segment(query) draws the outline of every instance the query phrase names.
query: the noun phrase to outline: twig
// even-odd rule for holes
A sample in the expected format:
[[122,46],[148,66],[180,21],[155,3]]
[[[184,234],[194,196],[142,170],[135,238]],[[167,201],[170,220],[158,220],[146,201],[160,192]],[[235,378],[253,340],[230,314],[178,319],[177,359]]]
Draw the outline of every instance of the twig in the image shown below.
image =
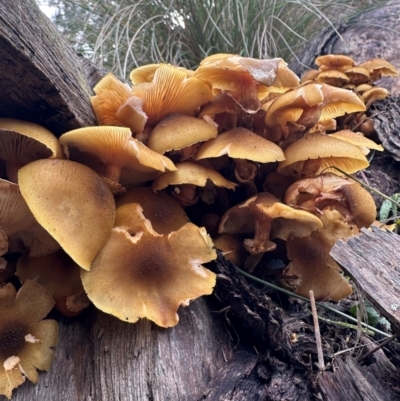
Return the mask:
[[325,365],[323,355],[322,344],[319,326],[318,319],[317,311],[315,301],[314,294],[313,290],[310,290],[309,293],[312,312],[316,342],[318,358],[318,363],[320,372],[325,370]]
[[364,355],[360,358],[359,357],[358,362],[360,362],[368,357],[392,341],[399,336],[399,333],[397,333],[391,336],[392,337],[387,338],[383,341],[377,346],[369,351]]

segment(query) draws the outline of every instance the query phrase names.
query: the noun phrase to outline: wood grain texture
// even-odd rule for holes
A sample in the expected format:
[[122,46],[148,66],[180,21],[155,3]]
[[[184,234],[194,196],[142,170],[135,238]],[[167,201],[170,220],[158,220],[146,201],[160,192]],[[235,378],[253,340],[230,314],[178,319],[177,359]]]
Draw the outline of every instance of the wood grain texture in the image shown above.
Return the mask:
[[[128,324],[94,309],[71,321],[66,320],[60,321],[60,336],[53,365],[48,373],[40,375],[39,384],[26,383],[13,392],[13,401],[135,401],[144,400],[163,401],[196,400],[206,391],[207,385],[215,376],[218,371],[232,355],[229,338],[225,330],[208,308],[204,299],[199,299],[186,308],[179,310],[180,322],[175,328],[163,329],[144,319],[135,324]],[[0,396],[2,401],[5,397]]]
[[357,285],[365,294],[367,298],[378,310],[383,315],[389,320],[394,330],[400,333],[400,236],[394,233],[381,230],[372,226],[372,232],[362,228],[362,234],[349,238],[346,243],[341,239],[335,244],[330,253],[333,258],[342,266],[344,271],[352,278]]
[[0,0],[0,80],[2,88],[0,92],[0,117],[12,117],[36,122],[45,126],[57,135],[61,135],[65,131],[88,125],[95,125],[95,120],[91,107],[90,100],[91,90],[88,84],[79,58],[75,53],[65,42],[53,24],[40,11],[34,0]]

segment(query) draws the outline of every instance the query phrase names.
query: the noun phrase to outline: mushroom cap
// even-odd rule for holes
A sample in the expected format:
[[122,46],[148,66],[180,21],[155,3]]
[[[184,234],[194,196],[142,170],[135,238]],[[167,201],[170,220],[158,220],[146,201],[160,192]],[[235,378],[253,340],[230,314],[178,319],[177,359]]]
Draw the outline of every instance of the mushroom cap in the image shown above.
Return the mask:
[[386,60],[378,58],[374,58],[363,63],[359,64],[359,67],[365,68],[370,74],[372,80],[374,81],[378,79],[382,76],[398,76],[398,71],[392,64]]
[[225,179],[221,174],[214,170],[194,162],[182,162],[176,164],[177,169],[178,170],[166,173],[160,176],[152,183],[152,188],[155,192],[163,189],[170,185],[192,184],[201,187],[205,187],[209,179],[216,186],[235,190],[236,184]]
[[99,81],[93,89],[96,95],[91,97],[91,102],[99,125],[105,125],[120,126],[122,124],[117,117],[117,112],[119,108],[132,94],[132,92],[130,88],[115,77],[112,73],[109,73]]
[[131,185],[147,181],[153,179],[165,171],[175,170],[175,166],[170,159],[155,152],[148,148],[144,144],[132,137],[129,129],[121,127],[99,126],[101,127],[90,127],[82,128],[70,131],[64,134],[60,138],[60,142],[63,146],[68,157],[83,164],[87,165],[100,174],[106,177],[117,182],[119,180],[122,184]]
[[239,267],[242,267],[244,264],[246,256],[245,250],[243,247],[243,241],[236,236],[232,234],[220,234],[213,238],[213,242],[216,249],[222,252],[224,257]]
[[152,82],[148,83],[147,82],[137,85],[132,88],[132,93],[143,100],[143,110],[148,117],[148,126],[154,126],[165,116],[172,113],[178,113],[188,115],[194,115],[195,110],[202,105],[212,100],[213,96],[210,87],[205,83],[194,77],[187,77],[187,73],[176,67],[162,63],[155,72]]
[[60,250],[44,257],[31,258],[26,254],[21,256],[17,262],[16,274],[21,282],[23,283],[28,279],[34,280],[48,290],[52,295],[55,301],[55,308],[66,316],[74,316],[78,314],[85,308],[91,304],[85,295],[80,276],[80,267],[64,252]]
[[342,274],[339,266],[329,254],[332,247],[337,240],[348,238],[354,234],[350,227],[345,224],[338,211],[329,211],[322,217],[324,222],[324,228],[313,232],[307,237],[290,239],[286,244],[289,259],[293,261],[287,267],[284,272],[285,276],[291,278],[296,277],[297,284],[296,293],[305,297],[309,297],[309,290],[313,290],[314,294],[316,300],[329,300],[338,301],[351,294],[352,290],[351,286]]
[[17,387],[25,381],[25,376],[34,383],[38,383],[38,374],[37,369],[47,371],[51,366],[54,356],[54,351],[50,348],[56,345],[58,337],[58,323],[54,320],[42,320],[52,309],[54,302],[49,292],[36,282],[28,279],[17,293],[14,287],[10,283],[0,289],[0,314],[1,318],[0,327],[0,362],[1,366],[0,373],[0,393],[10,398],[12,389]]
[[342,130],[328,135],[348,142],[360,147],[364,154],[368,154],[370,149],[378,150],[379,151],[383,151],[384,149],[382,146],[371,140],[365,137],[362,133],[358,132],[354,132],[350,130]]
[[[350,143],[331,136],[318,133],[313,133],[305,136],[288,146],[285,150],[285,155],[286,159],[278,164],[277,172],[290,177],[294,172],[301,173],[308,175],[318,175],[324,170],[332,166],[335,166],[350,174],[354,173],[369,166],[368,161],[359,147]],[[308,165],[309,161],[315,161],[316,164]]]
[[153,228],[158,234],[167,234],[173,231],[176,231],[188,222],[189,220],[184,210],[179,203],[175,201],[172,197],[165,193],[160,191],[155,193],[148,187],[139,187],[130,190],[116,200],[117,209],[125,204],[136,203],[141,205],[144,217],[150,221]]
[[115,204],[113,196],[106,183],[91,169],[78,163],[67,160],[46,160],[34,161],[19,170],[19,179],[21,193],[39,224],[48,231],[74,261],[83,268],[88,270],[94,258],[109,237],[114,223],[115,213]]
[[318,74],[317,81],[323,83],[334,86],[338,86],[339,87],[344,84],[350,82],[350,78],[344,73],[340,71],[336,70],[328,70],[321,72]]
[[385,99],[390,94],[388,90],[384,88],[380,87],[372,87],[371,89],[364,91],[361,95],[366,104],[367,109],[374,101],[381,100]]
[[155,126],[150,135],[147,144],[149,148],[159,153],[163,154],[168,151],[175,150],[180,150],[188,146],[211,139],[216,137],[218,133],[218,129],[214,123],[202,119],[174,113],[165,117]]
[[334,70],[344,71],[354,66],[354,60],[350,57],[343,55],[339,55],[329,54],[327,55],[320,56],[315,59],[315,64],[319,66],[319,70],[322,71],[336,69]]
[[[181,305],[188,305],[189,301],[202,295],[211,294],[217,276],[200,264],[217,258],[211,240],[204,229],[188,223],[178,230],[167,235],[158,235],[151,227],[151,223],[144,218],[139,204],[126,204],[118,209],[116,221],[123,224],[114,228],[110,238],[94,261],[90,272],[81,271],[83,285],[89,297],[98,308],[128,322],[135,322],[140,318],[148,318],[163,327],[171,327],[178,323],[177,308]],[[128,216],[131,221],[119,222],[119,213]]]
[[[133,85],[137,85],[145,82],[150,83],[154,78],[155,73],[161,64],[149,64],[133,69],[130,73],[130,79]],[[174,67],[186,73],[187,77],[191,77],[195,72],[182,67]]]
[[253,161],[264,163],[279,161],[284,160],[284,154],[280,147],[272,142],[267,140],[245,128],[239,127],[218,135],[215,139],[209,140],[200,147],[196,159],[213,158],[227,155],[232,158],[252,160]]
[[355,66],[345,71],[345,74],[349,77],[350,81],[351,84],[358,85],[363,84],[369,82],[370,78],[370,75],[367,69],[364,68],[359,66]]

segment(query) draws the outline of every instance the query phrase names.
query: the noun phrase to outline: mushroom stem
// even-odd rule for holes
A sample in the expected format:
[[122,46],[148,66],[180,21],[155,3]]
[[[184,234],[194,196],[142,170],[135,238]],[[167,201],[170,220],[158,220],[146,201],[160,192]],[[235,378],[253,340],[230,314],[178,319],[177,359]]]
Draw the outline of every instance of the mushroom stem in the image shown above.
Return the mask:
[[257,167],[253,164],[249,162],[245,159],[234,159],[235,167],[235,176],[237,180],[241,183],[244,183],[253,180],[253,179],[257,173]]
[[255,255],[274,250],[276,248],[276,244],[269,240],[271,229],[272,219],[264,214],[256,205],[251,207],[255,222],[255,234],[254,239],[244,239],[244,246],[251,255]]
[[114,182],[119,183],[121,172],[121,167],[122,166],[113,164],[109,163],[111,164],[107,164],[106,170],[104,176],[108,179]]

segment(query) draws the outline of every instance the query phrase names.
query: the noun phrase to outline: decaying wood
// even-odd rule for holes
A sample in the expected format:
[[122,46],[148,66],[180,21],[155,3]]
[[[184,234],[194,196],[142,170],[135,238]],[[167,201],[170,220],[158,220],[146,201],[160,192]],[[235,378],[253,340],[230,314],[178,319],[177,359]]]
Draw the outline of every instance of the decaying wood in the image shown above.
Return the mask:
[[57,135],[72,129],[87,125],[94,125],[95,121],[90,103],[91,88],[88,84],[79,58],[65,42],[52,23],[41,13],[34,0],[17,1],[13,0],[0,0],[0,80],[1,84],[0,99],[0,115],[36,122],[48,128]]
[[369,301],[376,307],[378,311],[388,319],[395,331],[400,333],[400,236],[394,233],[386,231],[373,227],[371,231],[363,229],[361,234],[350,238],[345,242],[341,240],[336,243],[331,251],[332,257],[342,266],[345,271],[354,281],[363,292]]

